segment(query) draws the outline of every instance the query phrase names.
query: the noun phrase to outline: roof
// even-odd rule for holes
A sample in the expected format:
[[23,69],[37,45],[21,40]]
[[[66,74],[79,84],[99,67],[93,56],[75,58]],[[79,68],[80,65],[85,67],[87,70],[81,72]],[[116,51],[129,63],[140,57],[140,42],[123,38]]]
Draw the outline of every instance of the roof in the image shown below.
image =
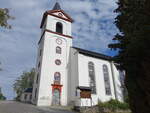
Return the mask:
[[84,55],[96,58],[107,60],[112,60],[112,58],[113,57],[109,56],[99,53],[93,52],[88,50],[80,49],[82,48],[73,47],[72,48],[76,49],[79,53],[84,54]]
[[82,86],[78,86],[77,89],[84,90],[91,91],[91,88],[89,87]]
[[28,88],[26,89],[25,89],[24,93],[32,93],[33,88]]
[[61,10],[61,9],[60,5],[57,1],[55,5],[53,8],[53,10]]
[[[40,27],[41,29],[43,25],[45,20],[47,17],[47,15],[49,15],[62,19],[66,21],[73,22],[73,19],[66,13],[64,13],[66,12],[62,10],[58,2],[56,2],[56,4],[54,6],[52,10],[47,10],[43,15],[42,21]],[[68,17],[67,18],[61,17],[53,14],[57,12],[60,12],[64,14],[64,16]]]

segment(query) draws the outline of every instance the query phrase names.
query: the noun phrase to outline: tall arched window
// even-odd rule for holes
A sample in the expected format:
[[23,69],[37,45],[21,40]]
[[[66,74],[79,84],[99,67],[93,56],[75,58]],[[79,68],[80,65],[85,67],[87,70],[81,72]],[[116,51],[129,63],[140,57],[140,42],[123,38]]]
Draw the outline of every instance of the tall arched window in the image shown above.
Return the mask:
[[96,87],[95,78],[95,74],[94,63],[93,62],[89,62],[88,64],[89,74],[90,81],[90,85],[92,92],[92,94],[96,94]]
[[54,84],[60,84],[61,76],[62,75],[58,72],[55,72],[54,77]]
[[58,22],[56,24],[56,32],[61,33],[62,35],[63,31],[63,27],[62,23]]
[[57,54],[61,54],[61,47],[57,46],[56,48],[56,52]]
[[103,69],[104,79],[105,87],[105,91],[106,95],[111,95],[111,89],[110,85],[109,74],[107,65],[103,65]]

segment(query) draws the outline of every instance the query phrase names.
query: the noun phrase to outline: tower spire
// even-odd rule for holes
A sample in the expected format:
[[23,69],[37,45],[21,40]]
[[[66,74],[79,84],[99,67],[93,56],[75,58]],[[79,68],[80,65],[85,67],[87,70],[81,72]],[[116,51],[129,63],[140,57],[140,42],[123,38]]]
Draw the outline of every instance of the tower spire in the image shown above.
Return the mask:
[[55,6],[54,4],[53,10],[61,10],[60,4],[56,1]]

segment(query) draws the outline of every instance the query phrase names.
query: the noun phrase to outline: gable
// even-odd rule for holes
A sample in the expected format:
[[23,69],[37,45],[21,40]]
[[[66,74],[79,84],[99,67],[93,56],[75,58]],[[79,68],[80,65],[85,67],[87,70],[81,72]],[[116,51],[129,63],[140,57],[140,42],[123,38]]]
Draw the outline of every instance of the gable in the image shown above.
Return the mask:
[[62,19],[66,21],[73,22],[73,19],[67,14],[62,10],[48,10],[50,11],[46,11],[43,16],[43,18],[41,24],[41,28],[43,24],[45,20],[45,19],[47,16],[48,15],[54,16],[58,18]]
[[51,11],[47,11],[47,14],[58,17],[59,18],[65,19],[71,22],[73,22],[73,19],[67,14],[62,10],[49,10]]
[[69,19],[68,17],[61,12],[57,12],[55,13],[51,13],[62,18]]

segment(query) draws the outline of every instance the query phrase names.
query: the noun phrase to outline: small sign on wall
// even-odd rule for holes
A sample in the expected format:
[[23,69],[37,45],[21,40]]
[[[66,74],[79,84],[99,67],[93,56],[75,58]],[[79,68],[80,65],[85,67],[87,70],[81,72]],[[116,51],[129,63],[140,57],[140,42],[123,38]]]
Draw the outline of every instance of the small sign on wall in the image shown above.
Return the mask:
[[[83,87],[83,86],[79,86],[79,87],[77,87],[77,91],[79,95],[78,95],[80,98],[91,98],[91,88],[90,87]],[[80,95],[80,96],[79,96]]]
[[91,91],[84,91],[84,90],[80,92],[80,97],[83,98],[91,98]]

